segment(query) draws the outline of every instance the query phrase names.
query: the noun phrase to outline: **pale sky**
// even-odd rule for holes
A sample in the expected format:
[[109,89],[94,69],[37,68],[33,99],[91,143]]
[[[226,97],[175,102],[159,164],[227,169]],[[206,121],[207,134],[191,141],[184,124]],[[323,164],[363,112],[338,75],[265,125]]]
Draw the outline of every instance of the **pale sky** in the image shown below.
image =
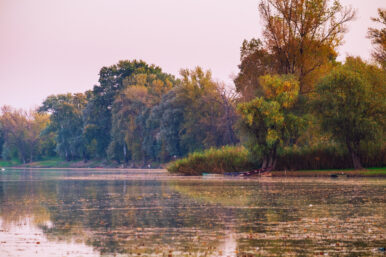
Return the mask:
[[[212,71],[214,78],[232,84],[232,75],[238,74],[239,52],[243,39],[258,37],[261,31],[257,8],[258,0],[0,0],[0,106],[5,104],[26,109],[36,107],[50,94],[73,92],[83,92],[93,87],[97,83],[100,67],[113,65],[124,59],[141,59],[149,63],[158,65],[166,72],[177,75],[180,69],[201,66]],[[377,15],[376,9],[380,7],[386,8],[386,0],[340,0],[345,5],[350,5],[357,10],[357,20],[349,24],[349,31],[345,38],[345,43],[340,49],[340,60],[343,60],[346,54],[360,56],[368,60],[372,46],[366,36],[367,28],[374,25],[369,18]]]

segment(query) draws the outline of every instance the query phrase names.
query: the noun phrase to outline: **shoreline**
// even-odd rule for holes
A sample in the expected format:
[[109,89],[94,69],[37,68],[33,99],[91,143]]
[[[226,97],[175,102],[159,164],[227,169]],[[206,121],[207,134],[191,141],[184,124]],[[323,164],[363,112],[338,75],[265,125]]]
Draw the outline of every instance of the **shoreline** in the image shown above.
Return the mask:
[[[346,177],[350,178],[361,177],[371,177],[386,178],[386,167],[381,168],[374,168],[359,170],[308,170],[286,171],[273,171],[268,173],[264,173],[260,175],[261,177],[325,177],[330,177],[335,178]],[[121,171],[125,172],[145,170],[157,173],[161,173],[165,172],[173,175],[184,176],[184,174],[177,174],[168,172],[166,168],[129,168],[97,167],[78,167],[80,168],[72,167],[33,167],[13,166],[11,167],[0,167],[1,168],[5,168],[5,170],[67,170],[92,171],[90,170],[99,171]],[[212,175],[218,175],[222,177],[222,174],[215,174],[211,174]],[[260,177],[259,175],[255,175],[254,177]]]

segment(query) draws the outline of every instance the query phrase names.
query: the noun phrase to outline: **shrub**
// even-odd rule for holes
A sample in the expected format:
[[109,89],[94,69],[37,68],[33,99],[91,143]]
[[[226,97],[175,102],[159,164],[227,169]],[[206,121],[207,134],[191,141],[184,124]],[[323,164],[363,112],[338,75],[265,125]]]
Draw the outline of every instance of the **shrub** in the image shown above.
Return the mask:
[[206,173],[221,174],[228,172],[234,172],[247,171],[252,169],[255,167],[254,163],[250,160],[248,151],[244,147],[238,146],[237,147],[231,146],[226,146],[219,149],[212,148],[201,152],[195,152],[190,154],[185,158],[175,161],[169,164],[167,168],[169,172],[176,173],[181,173],[187,175],[202,175],[202,173]]

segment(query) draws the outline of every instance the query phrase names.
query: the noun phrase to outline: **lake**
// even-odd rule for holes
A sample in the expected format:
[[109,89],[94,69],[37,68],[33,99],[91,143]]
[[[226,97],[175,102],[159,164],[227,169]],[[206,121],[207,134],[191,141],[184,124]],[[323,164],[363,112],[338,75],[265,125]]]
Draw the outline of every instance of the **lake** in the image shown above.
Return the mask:
[[311,255],[334,256],[384,256],[386,229],[386,179],[272,178],[228,178],[184,177],[168,175],[164,170],[21,170],[8,170],[0,173],[0,256],[233,256],[307,256]]

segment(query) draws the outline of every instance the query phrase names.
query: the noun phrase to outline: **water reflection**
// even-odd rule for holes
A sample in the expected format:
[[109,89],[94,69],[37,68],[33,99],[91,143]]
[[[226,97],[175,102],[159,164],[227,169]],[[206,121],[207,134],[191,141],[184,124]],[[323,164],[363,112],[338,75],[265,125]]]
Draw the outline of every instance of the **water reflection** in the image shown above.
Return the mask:
[[[0,250],[1,256],[18,256],[22,257],[29,256],[58,256],[56,255],[65,256],[63,255],[72,256],[88,256],[97,255],[97,252],[94,251],[92,247],[88,246],[81,240],[69,240],[65,241],[53,240],[48,239],[42,229],[37,226],[35,222],[28,218],[24,218],[24,219],[12,224],[4,224],[4,220],[0,219],[0,225],[1,229],[0,238]],[[52,227],[52,222],[48,222],[43,226]]]
[[385,198],[386,180],[271,179],[255,180],[204,180],[197,178],[187,178],[170,177],[160,171],[155,173],[136,171],[129,174],[125,172],[75,171],[22,171],[8,171],[0,176],[0,228],[0,256],[21,256],[20,252],[37,253],[50,250],[50,256],[76,255],[85,256],[104,255],[183,256],[275,256],[279,254],[294,255],[339,255],[343,254],[364,255],[382,255],[378,248],[385,247]]

